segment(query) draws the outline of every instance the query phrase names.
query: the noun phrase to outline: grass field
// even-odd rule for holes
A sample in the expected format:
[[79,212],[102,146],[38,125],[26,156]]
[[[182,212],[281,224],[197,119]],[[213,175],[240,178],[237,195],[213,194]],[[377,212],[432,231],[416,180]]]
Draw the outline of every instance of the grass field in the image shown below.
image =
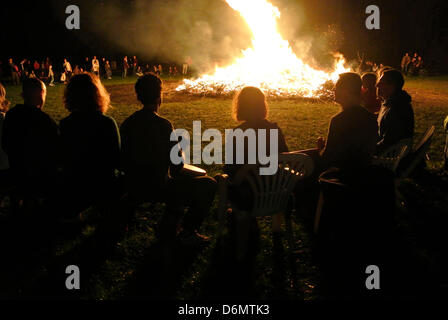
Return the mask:
[[[81,298],[107,299],[122,298],[133,294],[154,297],[189,299],[202,297],[206,294],[208,282],[216,268],[213,264],[217,253],[215,240],[202,251],[180,255],[176,266],[167,271],[157,264],[154,243],[154,227],[160,217],[161,207],[141,207],[129,230],[116,246],[114,253],[100,261],[97,269],[90,275],[88,288],[82,290]],[[319,297],[319,272],[310,257],[310,239],[300,223],[294,225],[296,244],[294,254],[296,264],[297,282],[288,270],[279,278],[271,259],[272,249],[272,241],[269,235],[269,218],[260,220],[261,240],[261,251],[255,258],[254,283],[250,296],[259,298],[314,299]],[[301,99],[269,99],[269,118],[278,123],[284,132],[289,149],[296,150],[314,147],[316,139],[321,135],[325,138],[330,118],[338,112],[338,106],[332,102]],[[420,79],[407,79],[405,88],[412,95],[415,116],[417,138],[431,125],[435,125],[436,129],[429,153],[428,167],[434,172],[438,172],[443,164],[443,149],[445,142],[445,134],[442,126],[444,118],[448,115],[448,77]],[[238,124],[231,117],[231,98],[193,96],[174,92],[177,81],[166,79],[165,84],[164,103],[159,113],[171,121],[176,128],[185,128],[191,132],[193,120],[202,120],[202,130],[213,128],[221,130],[234,127]],[[109,113],[120,124],[131,114],[140,108],[132,88],[136,78],[106,80],[106,86],[111,95],[112,107]],[[407,193],[419,197],[423,194],[429,203],[436,203],[436,208],[443,214],[447,213],[445,191],[426,186],[423,189],[411,182],[407,188]],[[45,109],[57,122],[68,114],[62,105],[63,83],[53,87],[48,87],[47,100]],[[54,252],[54,256],[63,256],[79,243],[85,241],[93,231],[94,227],[86,226],[76,241],[72,240],[60,244]],[[21,102],[20,87],[7,85],[7,98],[14,104]],[[214,234],[216,225],[213,214],[204,227],[204,233]],[[208,170],[209,175],[214,175],[220,172],[220,166],[201,166]],[[423,245],[422,250],[432,251]],[[418,204],[423,206],[426,202]]]
[[[269,99],[269,118],[279,124],[285,134],[288,146],[292,150],[314,147],[316,139],[320,136],[325,136],[331,116],[340,110],[334,102],[317,101],[302,99]],[[425,79],[411,78],[406,81],[405,88],[412,96],[415,114],[416,136],[419,137],[430,125],[435,125],[436,129],[429,154],[430,158],[429,164],[430,168],[441,168],[443,159],[443,149],[445,138],[442,125],[444,119],[448,114],[448,77],[435,77]],[[201,97],[181,94],[174,91],[178,81],[167,79],[165,83],[164,103],[160,111],[161,115],[169,119],[176,128],[185,128],[191,131],[193,121],[202,120],[202,130],[209,128],[215,128],[221,130],[234,127],[238,124],[231,117],[231,98]],[[137,79],[130,77],[126,79],[120,78],[104,82],[110,94],[113,108],[108,112],[120,125],[124,119],[140,108],[134,92],[133,85]],[[48,87],[47,101],[45,109],[57,122],[68,114],[62,105],[63,83],[53,87]],[[20,86],[7,86],[7,98],[14,104],[21,102]]]

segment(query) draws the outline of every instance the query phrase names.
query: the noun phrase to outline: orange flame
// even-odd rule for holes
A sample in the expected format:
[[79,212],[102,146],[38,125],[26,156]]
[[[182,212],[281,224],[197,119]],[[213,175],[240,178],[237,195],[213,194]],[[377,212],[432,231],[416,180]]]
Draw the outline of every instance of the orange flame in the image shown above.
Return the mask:
[[313,97],[318,95],[323,85],[329,81],[335,81],[340,73],[350,71],[344,67],[345,61],[341,54],[335,55],[334,68],[330,74],[323,71],[314,69],[297,57],[287,41],[282,38],[277,28],[277,20],[280,16],[280,11],[266,0],[225,0],[231,7],[242,15],[252,32],[252,47],[242,51],[242,57],[236,59],[232,65],[225,67],[216,67],[213,75],[205,74],[195,80],[184,79],[184,83],[175,90],[180,91],[184,90],[192,93],[220,93],[225,94],[246,86],[255,86],[260,88],[266,93],[272,95]]

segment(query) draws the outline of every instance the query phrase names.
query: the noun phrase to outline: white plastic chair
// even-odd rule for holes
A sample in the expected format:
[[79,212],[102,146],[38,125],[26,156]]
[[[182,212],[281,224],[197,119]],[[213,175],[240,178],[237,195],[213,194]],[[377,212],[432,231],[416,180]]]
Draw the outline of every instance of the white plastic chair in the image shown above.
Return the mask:
[[426,130],[421,139],[412,149],[409,155],[411,158],[411,160],[407,166],[401,171],[399,176],[400,180],[409,177],[420,162],[425,158],[430,146],[433,135],[435,130],[435,126],[431,126]]
[[400,141],[394,145],[385,150],[381,155],[373,157],[372,162],[373,165],[377,165],[388,169],[395,172],[400,162],[409,152],[411,148],[412,144],[412,139],[404,139]]
[[[399,152],[400,145],[407,143],[409,146],[402,156],[397,158],[397,163],[390,166],[394,167],[393,169],[394,173],[400,163],[401,159],[407,156],[406,163],[397,173],[395,181],[396,199],[397,207],[403,209],[404,209],[405,205],[405,201],[404,197],[400,192],[398,187],[402,181],[404,179],[410,176],[417,166],[423,161],[430,146],[433,135],[435,130],[435,126],[430,126],[425,132],[420,140],[411,148],[410,139],[406,139],[401,141],[396,145],[391,148],[392,152],[395,146],[395,152]],[[380,161],[376,164],[385,166],[388,160],[384,160],[385,156],[381,155],[380,158],[383,158],[383,162]],[[386,150],[387,153],[390,150]]]
[[[275,175],[259,175],[259,166],[255,165],[246,165],[242,167],[231,181],[227,175],[221,175],[218,179],[219,189],[218,187],[219,197],[218,214],[219,220],[218,237],[220,237],[224,226],[225,214],[231,207],[232,213],[236,216],[237,224],[237,257],[240,261],[244,256],[246,249],[248,232],[247,229],[248,217],[273,216],[272,225],[273,231],[279,231],[281,227],[281,218],[280,213],[286,213],[289,199],[294,199],[293,192],[296,182],[308,176],[312,173],[314,167],[313,162],[307,154],[280,154],[278,161],[278,169]],[[231,186],[239,186],[244,180],[249,183],[253,196],[253,205],[250,212],[237,207],[235,203],[230,203],[228,197],[228,188]],[[289,216],[286,222],[287,229],[291,226]],[[292,231],[286,230],[290,239],[292,236]]]
[[[372,165],[377,165],[389,169],[395,173],[397,168],[401,161],[409,152],[411,148],[412,144],[412,139],[411,138],[407,139],[404,139],[392,146],[387,149],[380,155],[372,157]],[[321,190],[318,200],[315,217],[314,226],[314,233],[316,236],[319,232],[319,229],[323,206],[323,202],[324,200],[322,191]],[[395,186],[397,186],[397,178],[395,181]],[[399,196],[397,199],[397,205],[399,202]],[[333,182],[334,185],[339,183]]]

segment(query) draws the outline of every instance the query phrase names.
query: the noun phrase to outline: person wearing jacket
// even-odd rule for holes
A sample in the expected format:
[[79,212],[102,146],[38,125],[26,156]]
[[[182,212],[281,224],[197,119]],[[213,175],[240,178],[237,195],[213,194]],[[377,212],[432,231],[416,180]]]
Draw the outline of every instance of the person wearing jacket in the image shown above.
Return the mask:
[[378,94],[384,101],[380,110],[378,118],[379,136],[378,149],[378,153],[380,153],[401,140],[408,138],[413,138],[414,132],[414,114],[410,96],[406,91],[402,89],[404,84],[404,78],[400,71],[392,69],[384,72],[377,84]]

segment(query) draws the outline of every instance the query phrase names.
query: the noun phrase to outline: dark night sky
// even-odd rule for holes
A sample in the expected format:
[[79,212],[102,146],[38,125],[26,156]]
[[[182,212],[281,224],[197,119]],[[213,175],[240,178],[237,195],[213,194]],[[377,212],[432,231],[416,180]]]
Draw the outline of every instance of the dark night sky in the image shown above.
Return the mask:
[[[197,20],[205,21],[214,34],[208,41],[220,42],[225,35],[230,33],[233,47],[239,50],[247,46],[248,34],[241,19],[221,0],[156,0],[143,2],[139,0],[130,1],[118,0],[101,1],[91,0],[46,0],[25,2],[20,0],[2,4],[0,15],[1,30],[0,37],[1,47],[0,56],[3,61],[10,56],[19,58],[28,57],[40,59],[47,56],[57,59],[67,56],[73,59],[95,54],[99,56],[138,55],[145,59],[175,60],[195,48],[202,47],[201,42],[195,42],[195,31],[189,29],[197,26]],[[427,64],[446,70],[448,63],[448,22],[444,17],[448,12],[448,1],[441,0],[271,0],[282,12],[281,28],[285,28],[288,40],[305,35],[313,39],[313,52],[318,52],[319,40],[330,24],[337,33],[333,45],[349,58],[355,58],[356,51],[365,52],[368,58],[387,64],[397,64],[404,50],[416,51],[422,54]],[[79,5],[81,12],[81,30],[66,30],[65,25],[65,7],[70,4]],[[363,24],[366,18],[365,9],[370,4],[377,4],[381,11],[381,30],[367,30]],[[175,30],[188,31],[188,39],[182,38]],[[147,19],[142,19],[140,14],[145,8],[149,11]],[[164,50],[164,43],[169,44],[169,50]],[[132,19],[138,15],[140,20]],[[204,42],[204,51],[208,42]],[[169,55],[174,50],[178,53]]]

